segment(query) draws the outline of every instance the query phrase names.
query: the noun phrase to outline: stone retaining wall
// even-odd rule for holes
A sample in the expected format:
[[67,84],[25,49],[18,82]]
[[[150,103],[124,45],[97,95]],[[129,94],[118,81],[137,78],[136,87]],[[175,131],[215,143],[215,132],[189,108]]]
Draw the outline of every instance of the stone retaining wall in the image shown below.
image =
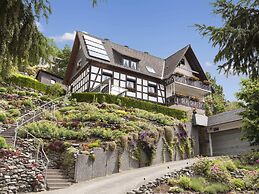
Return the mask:
[[[101,148],[94,148],[93,152],[95,156],[95,160],[93,162],[92,158],[87,155],[79,154],[76,159],[75,170],[75,174],[74,178],[75,182],[79,182],[92,179],[98,177],[100,177],[127,170],[132,169],[139,168],[147,166],[148,161],[147,156],[142,150],[140,154],[140,159],[139,161],[132,158],[132,155],[127,147],[124,150],[116,149],[113,151],[105,151]],[[163,163],[171,161],[168,150],[165,147],[162,137],[160,137],[157,143],[157,147],[156,152],[152,161],[152,165]],[[198,132],[196,131],[192,131],[192,125],[187,123],[188,136],[194,138],[195,145],[193,149],[195,155],[197,155],[199,151]],[[180,154],[178,150],[176,150],[173,155],[172,160],[176,161],[181,159]],[[183,159],[187,158],[186,154]]]

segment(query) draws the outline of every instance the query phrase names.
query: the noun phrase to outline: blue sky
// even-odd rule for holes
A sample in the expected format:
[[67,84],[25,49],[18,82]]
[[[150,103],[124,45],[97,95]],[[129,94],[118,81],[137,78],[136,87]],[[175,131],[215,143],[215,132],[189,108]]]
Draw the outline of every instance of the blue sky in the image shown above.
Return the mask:
[[102,38],[108,38],[112,41],[124,45],[143,51],[147,51],[151,54],[164,58],[167,57],[188,44],[191,44],[194,51],[205,71],[210,72],[217,80],[219,84],[223,85],[225,94],[228,100],[235,100],[234,93],[238,91],[240,78],[237,76],[229,76],[228,78],[217,71],[217,67],[213,62],[213,58],[217,52],[217,48],[212,48],[207,38],[203,38],[196,30],[193,26],[196,23],[214,25],[218,26],[222,24],[221,17],[212,14],[212,8],[211,1],[205,0],[139,0],[102,0],[97,7],[93,8],[89,0],[56,0],[51,2],[53,12],[50,16],[48,22],[40,21],[40,27],[42,31],[46,36],[54,38],[58,46],[62,48],[66,44],[72,45],[74,36],[73,32],[77,30],[84,31]]

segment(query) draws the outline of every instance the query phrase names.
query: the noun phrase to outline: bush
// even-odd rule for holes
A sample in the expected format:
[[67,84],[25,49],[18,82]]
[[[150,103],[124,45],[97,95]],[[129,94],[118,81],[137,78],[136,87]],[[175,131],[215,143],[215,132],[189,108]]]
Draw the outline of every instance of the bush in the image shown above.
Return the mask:
[[231,185],[234,189],[243,190],[247,187],[246,186],[245,182],[241,179],[237,178],[234,178],[230,180],[230,183]]
[[27,99],[25,100],[24,100],[22,104],[27,107],[31,107],[32,108],[33,107],[33,103],[31,99]]
[[7,112],[11,115],[9,116],[15,117],[19,117],[21,114],[20,110],[18,109],[11,109]]
[[100,93],[95,93],[90,92],[86,93],[74,93],[72,94],[72,98],[76,98],[78,102],[86,102],[90,103],[95,102],[102,103],[104,102],[112,104],[116,104],[130,108],[130,107],[137,108],[145,110],[152,112],[161,113],[179,119],[185,119],[186,117],[186,112],[180,110],[174,109],[161,105],[132,98],[127,97],[123,97],[112,95]]
[[20,96],[26,96],[26,91],[19,91],[16,93]]
[[55,83],[55,84],[47,86],[46,94],[48,94],[52,96],[60,96],[65,94],[65,91],[61,84],[57,83]]
[[83,140],[87,138],[87,134],[81,131],[77,131],[69,130],[65,128],[57,126],[57,124],[53,122],[49,121],[47,121],[41,120],[43,121],[33,122],[35,123],[30,123],[25,126],[20,130],[19,131],[19,135],[23,137],[26,137],[26,131],[30,132],[30,133],[39,138],[50,139],[62,139],[60,140],[67,139],[78,139]]
[[4,112],[0,111],[0,122],[4,122],[6,119],[6,114]]
[[30,88],[46,93],[47,89],[48,86],[29,76],[27,76],[20,74],[14,74],[8,81],[13,84],[23,87]]
[[8,90],[4,87],[0,87],[0,93],[6,93],[7,91]]
[[182,188],[186,189],[190,189],[191,187],[191,179],[190,178],[186,176],[182,176],[182,178],[181,176],[178,183]]
[[7,148],[8,146],[6,142],[5,138],[4,138],[0,136],[0,148]]
[[172,187],[170,187],[169,192],[170,193],[181,193],[185,191],[181,188],[176,186]]
[[212,184],[207,186],[204,190],[205,192],[211,194],[224,193],[228,191],[229,191],[229,187],[224,184],[220,183],[214,183]]
[[95,148],[100,147],[101,143],[101,141],[99,140],[97,140],[93,142],[88,144],[88,146],[91,150],[91,148]]
[[191,178],[190,188],[195,191],[198,192],[203,193],[204,191],[204,189],[206,185],[206,180],[204,178],[200,177],[198,178]]

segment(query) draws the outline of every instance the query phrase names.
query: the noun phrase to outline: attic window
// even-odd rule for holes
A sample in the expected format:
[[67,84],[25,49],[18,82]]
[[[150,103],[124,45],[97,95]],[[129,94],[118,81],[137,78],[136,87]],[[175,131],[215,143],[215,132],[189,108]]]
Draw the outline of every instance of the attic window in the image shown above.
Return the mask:
[[148,66],[146,66],[146,68],[148,71],[148,72],[152,73],[156,73],[154,69],[152,67]]
[[136,70],[137,68],[137,62],[133,60],[127,58],[123,58],[122,65],[126,67],[131,68]]

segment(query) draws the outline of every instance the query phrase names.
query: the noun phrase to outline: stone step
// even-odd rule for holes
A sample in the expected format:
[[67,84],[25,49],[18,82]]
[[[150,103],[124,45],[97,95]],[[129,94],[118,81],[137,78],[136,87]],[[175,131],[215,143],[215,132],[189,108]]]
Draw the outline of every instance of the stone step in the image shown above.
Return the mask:
[[52,187],[47,189],[49,190],[49,191],[61,189],[64,189],[66,187]]
[[56,188],[63,188],[67,187],[71,185],[71,183],[61,183],[58,182],[54,183],[47,183],[47,185],[49,189]]
[[47,179],[67,179],[67,177],[62,174],[60,175],[53,175],[55,174],[51,175],[47,174]]
[[57,183],[55,182],[60,183],[71,183],[71,180],[64,178],[49,178],[48,176],[47,180],[48,178],[47,182],[50,183]]
[[54,175],[63,175],[63,173],[59,171],[55,172],[47,172],[48,177],[49,176]]

